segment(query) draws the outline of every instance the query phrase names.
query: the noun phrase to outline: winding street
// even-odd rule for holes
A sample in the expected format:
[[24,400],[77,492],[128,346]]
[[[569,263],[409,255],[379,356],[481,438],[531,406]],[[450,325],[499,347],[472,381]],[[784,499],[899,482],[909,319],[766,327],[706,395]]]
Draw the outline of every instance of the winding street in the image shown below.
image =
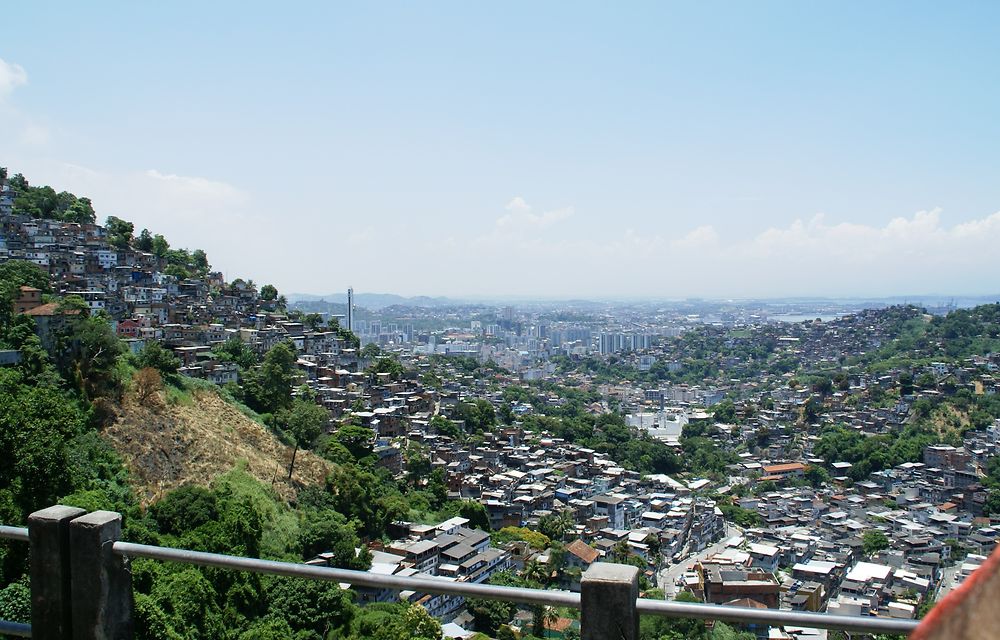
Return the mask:
[[741,530],[729,523],[725,524],[725,535],[717,542],[701,551],[694,554],[687,554],[680,563],[672,564],[661,570],[658,575],[658,584],[664,591],[665,599],[673,599],[677,590],[675,582],[690,566],[696,563],[724,550],[726,541],[735,536],[742,535]]

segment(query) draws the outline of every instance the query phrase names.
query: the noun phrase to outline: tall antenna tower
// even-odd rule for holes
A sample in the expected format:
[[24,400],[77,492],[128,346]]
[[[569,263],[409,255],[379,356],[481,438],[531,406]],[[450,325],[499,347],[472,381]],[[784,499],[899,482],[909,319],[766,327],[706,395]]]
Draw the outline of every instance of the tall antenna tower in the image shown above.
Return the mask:
[[353,288],[349,286],[347,293],[347,329],[353,333],[354,329],[354,313],[353,292]]

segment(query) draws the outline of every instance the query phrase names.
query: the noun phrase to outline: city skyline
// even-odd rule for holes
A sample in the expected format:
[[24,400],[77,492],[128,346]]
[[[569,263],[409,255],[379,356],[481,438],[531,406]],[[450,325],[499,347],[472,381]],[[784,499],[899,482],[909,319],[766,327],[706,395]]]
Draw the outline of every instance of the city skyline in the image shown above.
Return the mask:
[[886,3],[875,7],[808,7],[778,3],[764,7],[637,5],[626,8],[511,5],[508,13],[461,5],[381,8],[309,6],[282,16],[212,5],[190,21],[190,7],[137,7],[103,12],[67,4],[46,15],[32,5],[9,8],[11,24],[46,22],[48,36],[67,45],[52,48],[26,30],[9,30],[0,49],[0,163],[32,180],[93,198],[100,220],[112,214],[166,236],[173,245],[205,249],[216,268],[297,293],[325,294],[365,282],[358,290],[448,297],[619,298],[964,295],[993,294],[1000,267],[991,254],[1000,238],[1000,185],[996,183],[999,93],[994,82],[996,6]]

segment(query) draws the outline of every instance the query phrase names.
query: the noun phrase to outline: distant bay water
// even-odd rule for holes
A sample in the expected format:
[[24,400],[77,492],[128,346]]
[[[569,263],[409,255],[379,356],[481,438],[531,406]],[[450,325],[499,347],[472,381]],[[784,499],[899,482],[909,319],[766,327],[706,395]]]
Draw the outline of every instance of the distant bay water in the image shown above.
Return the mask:
[[824,322],[827,322],[839,318],[843,314],[825,314],[820,313],[816,314],[791,314],[769,315],[768,320],[772,322],[797,323],[819,319]]

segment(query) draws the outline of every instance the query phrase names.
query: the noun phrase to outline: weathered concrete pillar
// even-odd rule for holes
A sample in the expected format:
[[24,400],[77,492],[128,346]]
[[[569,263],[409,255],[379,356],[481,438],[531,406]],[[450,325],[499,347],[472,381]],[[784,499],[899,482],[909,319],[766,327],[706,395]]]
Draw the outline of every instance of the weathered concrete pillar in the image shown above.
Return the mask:
[[583,574],[581,584],[581,640],[639,640],[639,619],[635,603],[639,593],[638,584],[639,568],[629,565],[606,563],[595,563]]
[[133,636],[133,598],[131,572],[126,560],[114,554],[112,547],[121,535],[121,514],[107,511],[97,511],[74,519],[70,525],[70,542],[72,546],[71,575],[73,640],[130,640]]
[[71,636],[70,543],[70,521],[84,514],[85,510],[74,507],[57,505],[32,513],[28,518],[30,553],[31,622],[33,637],[55,640],[69,640]]

